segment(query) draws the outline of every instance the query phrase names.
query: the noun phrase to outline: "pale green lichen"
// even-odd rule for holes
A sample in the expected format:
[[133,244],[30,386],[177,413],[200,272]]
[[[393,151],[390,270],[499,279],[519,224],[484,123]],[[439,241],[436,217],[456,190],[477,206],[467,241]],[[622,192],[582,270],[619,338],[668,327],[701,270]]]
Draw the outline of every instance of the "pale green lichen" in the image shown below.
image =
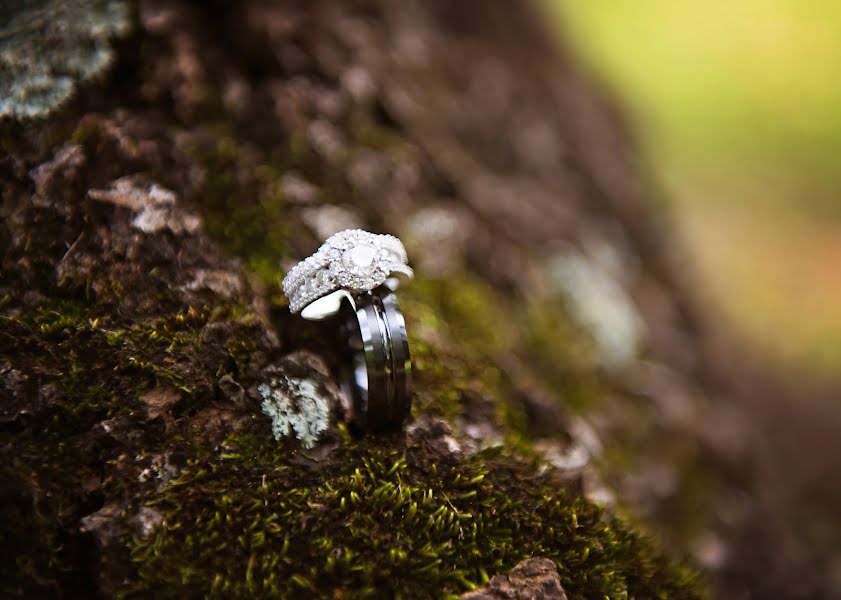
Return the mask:
[[77,83],[100,73],[110,65],[113,59],[110,39],[127,33],[130,25],[129,10],[126,3],[116,0],[80,0],[76,2],[64,2],[57,0],[26,1],[19,0],[0,4],[0,22],[5,24],[0,28],[0,116],[10,116],[18,119],[43,116],[59,106],[71,96]]
[[272,430],[276,441],[287,437],[294,431],[295,436],[305,448],[311,448],[318,440],[321,434],[328,428],[330,410],[328,400],[318,393],[315,384],[309,380],[284,376],[281,381],[273,377],[268,384],[260,384],[257,389],[263,399],[262,406],[263,412],[272,419]]

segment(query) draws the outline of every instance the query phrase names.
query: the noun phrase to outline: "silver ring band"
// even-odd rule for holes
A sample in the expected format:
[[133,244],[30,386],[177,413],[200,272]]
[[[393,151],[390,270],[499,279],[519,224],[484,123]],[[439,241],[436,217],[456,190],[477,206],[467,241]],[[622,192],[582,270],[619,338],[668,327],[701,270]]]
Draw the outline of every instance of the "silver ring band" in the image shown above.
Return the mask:
[[346,362],[348,366],[342,374],[342,387],[352,402],[352,423],[362,430],[385,430],[399,428],[409,415],[411,406],[411,364],[405,322],[393,291],[384,285],[372,291],[358,295],[352,302],[346,298],[340,311],[347,339],[350,356]]

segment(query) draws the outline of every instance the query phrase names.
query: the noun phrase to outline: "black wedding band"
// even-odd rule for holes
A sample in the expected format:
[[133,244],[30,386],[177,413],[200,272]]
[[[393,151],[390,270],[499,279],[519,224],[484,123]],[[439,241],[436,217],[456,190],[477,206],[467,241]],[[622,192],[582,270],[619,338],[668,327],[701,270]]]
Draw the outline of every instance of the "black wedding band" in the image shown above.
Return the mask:
[[410,413],[411,364],[405,322],[393,291],[383,284],[374,290],[360,294],[354,298],[354,304],[348,298],[342,302],[341,317],[350,355],[342,380],[342,387],[352,401],[352,422],[358,429],[373,431],[396,429],[402,425]]

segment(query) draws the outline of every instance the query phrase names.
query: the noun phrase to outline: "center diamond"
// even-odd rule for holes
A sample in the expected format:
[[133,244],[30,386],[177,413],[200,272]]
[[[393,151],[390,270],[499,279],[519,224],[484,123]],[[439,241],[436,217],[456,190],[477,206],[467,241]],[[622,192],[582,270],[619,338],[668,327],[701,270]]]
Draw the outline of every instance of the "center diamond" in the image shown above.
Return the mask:
[[372,270],[372,266],[377,255],[377,249],[373,246],[366,244],[359,244],[343,252],[342,258],[343,263],[351,272],[361,275],[366,275],[370,274]]

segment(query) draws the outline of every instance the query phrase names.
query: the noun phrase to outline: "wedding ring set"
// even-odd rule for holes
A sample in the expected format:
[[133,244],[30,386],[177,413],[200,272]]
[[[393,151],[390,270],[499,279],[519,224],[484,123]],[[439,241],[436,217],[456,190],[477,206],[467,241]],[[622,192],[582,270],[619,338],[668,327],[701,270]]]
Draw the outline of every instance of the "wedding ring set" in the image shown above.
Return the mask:
[[359,429],[375,431],[398,428],[410,414],[411,364],[405,322],[395,295],[400,276],[410,279],[413,275],[402,241],[392,235],[374,234],[361,230],[345,230],[330,236],[314,254],[297,264],[283,279],[282,285],[291,311],[310,321],[338,317],[342,348],[346,356],[346,365],[341,374],[341,387],[351,401],[353,422]]

